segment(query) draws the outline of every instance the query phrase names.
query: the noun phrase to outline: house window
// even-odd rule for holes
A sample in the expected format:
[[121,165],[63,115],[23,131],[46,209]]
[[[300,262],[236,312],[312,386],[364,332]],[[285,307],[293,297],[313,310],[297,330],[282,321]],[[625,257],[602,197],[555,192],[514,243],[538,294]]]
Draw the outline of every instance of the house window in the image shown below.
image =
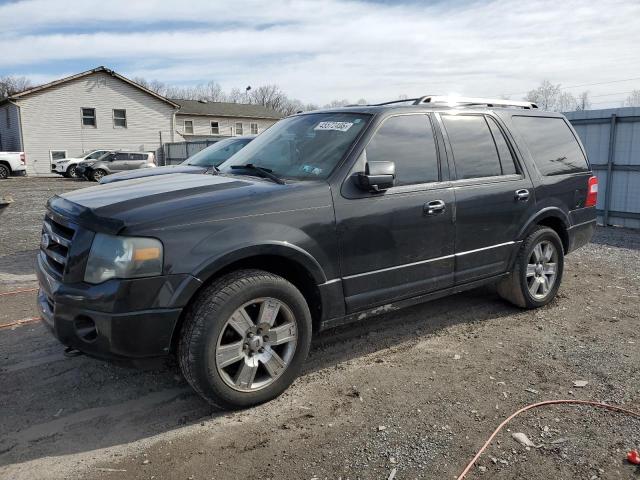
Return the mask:
[[214,122],[213,120],[210,124],[211,128],[211,134],[214,135],[218,135],[220,131],[219,128],[219,122]]
[[67,156],[67,151],[65,150],[50,150],[50,158],[51,162],[53,162],[58,160],[65,159]]
[[193,134],[194,132],[193,121],[191,120],[184,120],[184,133],[187,134]]
[[237,122],[235,123],[236,135],[243,135],[243,123],[241,122]]
[[252,123],[250,124],[251,134],[256,135],[258,134],[258,124],[256,123]]
[[97,127],[96,120],[96,112],[95,108],[86,108],[82,107],[82,127]]
[[113,124],[114,128],[127,128],[127,124],[126,111],[125,109],[113,109]]

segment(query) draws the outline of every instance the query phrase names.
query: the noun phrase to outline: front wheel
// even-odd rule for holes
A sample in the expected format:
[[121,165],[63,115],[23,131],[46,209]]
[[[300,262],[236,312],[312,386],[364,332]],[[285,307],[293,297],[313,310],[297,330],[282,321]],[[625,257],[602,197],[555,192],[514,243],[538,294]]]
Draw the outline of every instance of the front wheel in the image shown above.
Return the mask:
[[68,178],[75,178],[77,177],[76,172],[76,166],[74,165],[72,165],[68,167],[64,175]]
[[310,347],[312,324],[310,312],[304,297],[296,287],[282,277],[260,270],[242,270],[224,276],[202,291],[187,312],[178,345],[178,360],[183,374],[194,390],[212,405],[227,409],[247,407],[268,401],[280,395],[300,373]]
[[536,308],[548,304],[555,297],[561,282],[564,264],[564,256],[562,243],[557,233],[551,228],[539,226],[529,234],[521,247],[512,273],[498,284],[498,293],[505,299],[522,308]]

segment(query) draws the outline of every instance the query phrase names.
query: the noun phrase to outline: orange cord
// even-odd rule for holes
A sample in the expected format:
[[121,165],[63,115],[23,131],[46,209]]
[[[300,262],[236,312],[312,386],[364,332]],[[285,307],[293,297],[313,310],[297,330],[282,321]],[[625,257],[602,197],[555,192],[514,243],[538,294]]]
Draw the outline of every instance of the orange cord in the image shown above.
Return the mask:
[[614,406],[599,402],[579,400],[549,400],[525,406],[511,415],[498,426],[491,435],[482,447],[468,464],[460,475],[456,480],[463,480],[475,463],[490,444],[493,439],[506,424],[519,414],[528,410],[542,406],[559,404],[588,405],[594,407],[601,408],[621,413],[623,413],[640,418],[640,413],[620,407]]
[[0,325],[0,329],[10,328],[11,327],[25,325],[33,323],[35,323],[41,320],[41,317],[34,317],[30,318],[27,318],[15,321],[11,323],[7,324]]
[[5,296],[18,294],[20,293],[33,292],[38,290],[38,288],[32,288],[28,289],[23,289],[0,293],[0,296]]

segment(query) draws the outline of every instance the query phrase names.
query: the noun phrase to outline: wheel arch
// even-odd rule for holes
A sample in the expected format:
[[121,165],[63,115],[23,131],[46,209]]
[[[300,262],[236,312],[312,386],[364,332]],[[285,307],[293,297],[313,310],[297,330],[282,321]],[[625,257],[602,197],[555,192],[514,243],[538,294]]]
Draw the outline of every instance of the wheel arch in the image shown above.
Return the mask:
[[552,229],[557,233],[561,240],[565,255],[569,249],[569,236],[568,231],[570,224],[567,214],[559,208],[555,207],[547,207],[540,211],[526,223],[519,233],[518,238],[520,240],[524,240],[533,228],[540,225],[548,227]]
[[323,270],[316,260],[307,252],[290,244],[286,245],[275,243],[245,247],[235,250],[204,264],[195,275],[202,282],[198,288],[192,292],[174,329],[171,342],[171,351],[175,352],[185,318],[191,304],[204,289],[218,278],[234,271],[245,269],[260,269],[281,276],[293,284],[300,291],[307,301],[312,316],[314,332],[319,329],[322,317],[322,302],[319,284],[326,282],[326,277]]

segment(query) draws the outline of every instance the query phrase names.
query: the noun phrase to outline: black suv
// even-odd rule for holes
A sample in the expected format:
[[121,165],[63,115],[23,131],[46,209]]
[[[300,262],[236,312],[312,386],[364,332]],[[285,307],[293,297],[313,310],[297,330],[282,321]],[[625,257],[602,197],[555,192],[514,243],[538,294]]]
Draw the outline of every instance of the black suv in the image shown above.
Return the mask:
[[210,403],[226,408],[243,407],[266,401],[282,393],[298,375],[309,350],[312,332],[490,283],[497,283],[499,294],[521,308],[536,308],[552,301],[561,283],[564,255],[588,242],[595,228],[597,184],[575,132],[561,114],[539,111],[534,104],[499,100],[427,97],[388,104],[349,107],[298,114],[279,121],[209,175],[174,174],[102,185],[68,193],[49,199],[38,260],[39,304],[44,321],[64,345],[101,358],[138,359],[176,354],[185,379]]

